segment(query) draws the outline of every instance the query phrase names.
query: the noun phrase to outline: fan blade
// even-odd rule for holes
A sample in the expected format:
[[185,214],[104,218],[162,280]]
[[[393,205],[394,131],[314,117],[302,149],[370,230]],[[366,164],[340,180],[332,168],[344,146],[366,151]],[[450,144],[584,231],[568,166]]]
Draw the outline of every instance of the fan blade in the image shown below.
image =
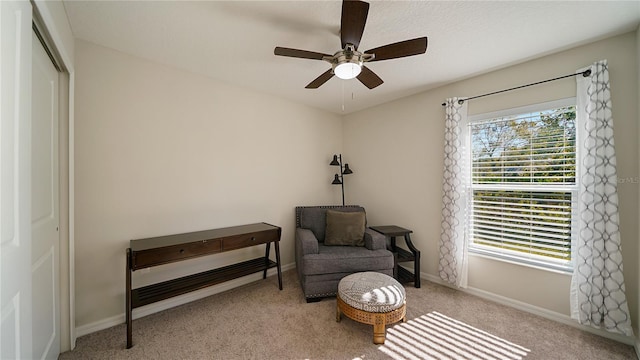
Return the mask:
[[345,49],[346,44],[353,44],[356,50],[358,47],[363,34],[368,14],[369,7],[369,3],[361,1],[348,0],[344,0],[342,5],[341,32],[341,37],[342,49]]
[[329,56],[331,55],[315,52],[281,47],[277,47],[273,50],[275,55],[292,57],[318,60],[322,60],[324,56]]
[[304,88],[311,89],[316,89],[322,85],[334,76],[332,69],[329,69],[311,82]]
[[427,48],[427,36],[419,38],[403,41],[383,46],[366,51],[365,54],[373,54],[376,56],[369,62],[378,61],[398,58],[416,55],[425,53]]
[[368,88],[372,89],[382,84],[383,80],[379,77],[371,70],[364,66],[362,66],[361,73],[357,77],[358,80]]

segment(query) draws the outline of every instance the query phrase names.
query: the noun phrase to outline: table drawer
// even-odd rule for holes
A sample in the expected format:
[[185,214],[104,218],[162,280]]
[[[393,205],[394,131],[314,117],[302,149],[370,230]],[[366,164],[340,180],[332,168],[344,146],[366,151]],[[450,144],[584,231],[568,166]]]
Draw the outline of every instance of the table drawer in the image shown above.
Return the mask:
[[259,244],[267,243],[279,240],[279,235],[277,229],[272,231],[266,231],[251,233],[244,234],[226,238],[223,239],[223,251],[227,251],[241,248],[253,246]]
[[133,253],[132,266],[133,270],[169,263],[195,257],[218,253],[222,251],[222,242],[218,239],[213,240],[207,240],[177,245],[138,251]]

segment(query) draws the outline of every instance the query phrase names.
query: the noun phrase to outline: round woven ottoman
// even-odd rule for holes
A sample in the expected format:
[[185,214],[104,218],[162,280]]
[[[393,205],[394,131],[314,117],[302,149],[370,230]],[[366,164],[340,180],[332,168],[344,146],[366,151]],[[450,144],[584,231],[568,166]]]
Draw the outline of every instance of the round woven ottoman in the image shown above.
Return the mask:
[[398,281],[387,275],[375,272],[361,272],[346,276],[338,284],[336,321],[341,321],[341,313],[358,322],[373,325],[373,344],[384,344],[386,331],[385,326],[400,321],[406,322],[406,306],[405,289]]

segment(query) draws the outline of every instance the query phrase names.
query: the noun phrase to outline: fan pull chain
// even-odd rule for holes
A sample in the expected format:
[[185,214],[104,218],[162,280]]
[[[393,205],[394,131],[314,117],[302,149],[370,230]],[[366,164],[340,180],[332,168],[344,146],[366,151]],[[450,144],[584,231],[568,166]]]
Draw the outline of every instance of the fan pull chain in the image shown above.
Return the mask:
[[342,85],[341,83],[342,93],[342,112],[346,111],[345,110],[344,93],[344,85],[345,81],[341,81]]

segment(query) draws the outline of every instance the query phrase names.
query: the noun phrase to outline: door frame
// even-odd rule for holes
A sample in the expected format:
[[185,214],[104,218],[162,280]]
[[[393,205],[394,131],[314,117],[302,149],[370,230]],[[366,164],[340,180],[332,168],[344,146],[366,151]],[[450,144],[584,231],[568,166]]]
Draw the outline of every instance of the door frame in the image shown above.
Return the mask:
[[[60,90],[60,96],[68,100],[60,106],[59,124],[67,123],[66,133],[58,132],[68,141],[59,143],[60,153],[66,153],[66,158],[59,158],[60,176],[64,172],[67,176],[68,182],[60,181],[59,188],[64,188],[68,184],[68,195],[63,202],[62,197],[65,192],[60,190],[60,226],[62,231],[63,226],[67,228],[68,236],[60,232],[60,249],[67,248],[66,261],[62,264],[63,256],[60,256],[60,279],[65,278],[68,285],[68,291],[60,291],[61,315],[60,327],[61,341],[61,351],[72,350],[76,344],[75,313],[75,292],[74,209],[74,90],[75,86],[74,49],[74,38],[62,2],[52,2],[41,0],[30,0],[33,6],[33,19],[62,71],[61,76],[65,77],[64,82],[67,86],[62,88],[64,94]],[[63,320],[62,316],[67,311],[69,319]],[[67,221],[63,223],[66,214]],[[63,203],[67,205],[65,209]]]

